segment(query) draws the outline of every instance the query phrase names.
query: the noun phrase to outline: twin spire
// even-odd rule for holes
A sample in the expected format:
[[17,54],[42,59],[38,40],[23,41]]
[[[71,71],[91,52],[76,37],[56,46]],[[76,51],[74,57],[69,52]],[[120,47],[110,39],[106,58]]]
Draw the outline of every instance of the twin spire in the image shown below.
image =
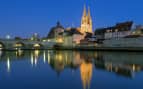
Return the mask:
[[88,13],[87,15],[86,5],[84,5],[83,17],[89,16],[87,17],[91,18],[90,11],[90,7],[88,7]]
[[92,30],[92,20],[90,12],[90,8],[88,6],[88,11],[86,10],[86,6],[84,4],[84,8],[83,15],[81,21],[81,32],[84,33],[88,32],[89,33],[93,33]]

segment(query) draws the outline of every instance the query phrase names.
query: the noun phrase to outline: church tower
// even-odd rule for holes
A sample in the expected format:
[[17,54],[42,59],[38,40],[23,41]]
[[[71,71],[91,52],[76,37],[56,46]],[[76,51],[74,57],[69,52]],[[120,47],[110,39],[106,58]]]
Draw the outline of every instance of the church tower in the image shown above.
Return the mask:
[[85,34],[86,32],[91,33],[93,33],[92,28],[92,20],[90,12],[90,8],[88,8],[88,12],[87,14],[86,7],[87,6],[84,6],[83,15],[81,21],[81,33]]

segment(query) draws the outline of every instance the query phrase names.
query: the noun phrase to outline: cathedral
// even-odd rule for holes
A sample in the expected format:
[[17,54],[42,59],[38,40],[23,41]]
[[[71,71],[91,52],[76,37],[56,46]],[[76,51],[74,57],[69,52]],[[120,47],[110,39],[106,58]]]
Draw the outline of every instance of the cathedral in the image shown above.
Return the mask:
[[83,14],[81,20],[81,26],[77,28],[70,28],[66,29],[62,26],[61,26],[59,22],[56,24],[58,25],[52,28],[51,29],[47,37],[49,39],[55,42],[60,43],[64,43],[64,45],[72,45],[72,46],[76,44],[80,44],[82,40],[83,42],[84,40],[84,39],[92,36],[93,35],[92,24],[92,20],[90,12],[90,8],[88,8],[88,11],[85,5],[84,7]]
[[[80,31],[81,33],[85,34],[85,33],[93,33],[93,31],[92,31],[92,18],[91,19],[90,8],[88,8],[88,11],[86,11],[86,6],[84,6],[83,15],[81,20],[81,27],[80,27]],[[88,13],[87,13],[88,12]]]

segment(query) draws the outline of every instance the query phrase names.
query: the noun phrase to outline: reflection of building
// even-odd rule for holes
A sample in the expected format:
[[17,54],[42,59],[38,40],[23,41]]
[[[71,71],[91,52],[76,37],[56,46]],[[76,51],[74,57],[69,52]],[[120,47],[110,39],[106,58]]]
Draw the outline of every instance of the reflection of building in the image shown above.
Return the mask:
[[51,66],[58,74],[66,68],[69,67],[71,67],[73,57],[72,52],[66,52],[60,51],[56,51],[52,53],[55,53],[53,54],[48,55],[50,56],[50,59],[48,59],[49,61],[49,63]]
[[84,59],[80,67],[81,78],[83,85],[83,89],[89,88],[88,89],[90,88],[90,84],[92,76],[92,72],[93,68],[92,63],[88,62],[87,63]]
[[38,50],[33,50],[35,51],[31,53],[31,64],[33,67],[33,64],[37,65],[37,61],[38,61],[40,55],[40,51]]
[[1,51],[0,49],[0,59],[3,53],[2,49]]
[[16,56],[19,57],[23,57],[24,53],[24,51],[22,50],[17,50],[16,52]]
[[[106,53],[102,52],[104,53],[100,53],[99,52],[98,57],[99,58],[95,59],[95,66],[98,70],[99,69],[105,70],[110,72],[115,73],[118,75],[121,75],[127,77],[133,78],[136,71],[137,72],[138,72],[142,70],[141,68],[142,64],[139,63],[142,63],[142,59],[141,61],[140,59],[142,55],[143,54],[139,55],[140,54],[136,55],[133,53],[122,53],[116,52],[118,53],[112,53],[114,52],[110,53],[111,52]],[[121,55],[123,56],[120,56]]]

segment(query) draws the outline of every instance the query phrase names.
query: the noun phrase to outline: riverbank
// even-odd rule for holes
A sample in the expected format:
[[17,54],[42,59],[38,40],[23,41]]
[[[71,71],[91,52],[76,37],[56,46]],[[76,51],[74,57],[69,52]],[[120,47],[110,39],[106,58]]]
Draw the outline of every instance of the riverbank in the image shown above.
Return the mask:
[[[81,50],[86,51],[128,51],[126,52],[134,51],[132,52],[136,51],[143,52],[143,47],[98,47],[92,46],[94,47],[89,46],[91,47],[85,46],[81,46],[83,47],[64,47],[50,48],[43,48],[39,49],[41,48],[37,49],[31,49],[33,48],[29,49],[20,49],[22,50],[76,50],[83,51]],[[4,51],[14,51],[19,50],[19,49],[1,49]]]
[[86,47],[60,47],[55,49],[58,50],[78,50],[91,51],[139,51],[143,52],[143,47],[88,47],[84,46]]

